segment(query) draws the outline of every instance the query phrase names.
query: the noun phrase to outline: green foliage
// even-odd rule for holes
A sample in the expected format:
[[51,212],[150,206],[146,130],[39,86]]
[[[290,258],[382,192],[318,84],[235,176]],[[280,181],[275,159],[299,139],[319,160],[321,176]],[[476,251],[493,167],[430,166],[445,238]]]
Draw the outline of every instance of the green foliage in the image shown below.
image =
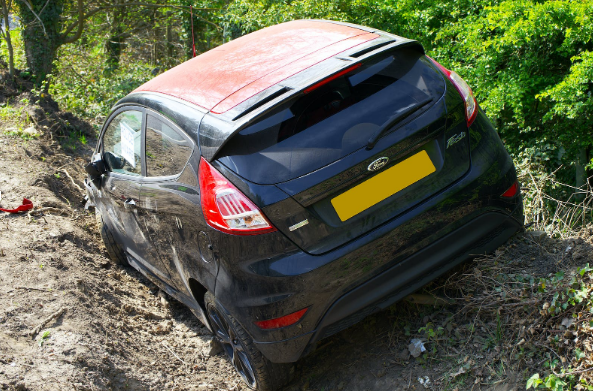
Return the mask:
[[593,271],[593,268],[590,267],[588,263],[587,263],[585,267],[581,268],[578,269],[578,272],[581,277],[585,275],[585,273],[587,273],[591,271]]
[[441,29],[437,35],[434,50],[435,57],[445,65],[454,69],[469,81],[477,95],[481,105],[497,125],[507,147],[515,157],[529,155],[548,154],[546,167],[549,171],[561,164],[574,165],[578,151],[583,148],[589,149],[593,143],[590,113],[592,105],[586,91],[591,91],[591,62],[587,51],[593,48],[591,21],[593,5],[590,1],[512,1],[504,1],[498,5],[485,7],[478,13]]
[[[96,43],[92,48],[77,45],[65,46],[61,48],[59,57],[61,61],[55,63],[53,82],[49,88],[49,92],[59,104],[76,114],[94,123],[101,123],[113,105],[120,99],[145,82],[154,77],[151,72],[155,68],[148,64],[132,61],[125,56],[119,68],[107,73],[103,73],[106,56],[100,44]],[[84,57],[78,56],[79,51],[86,49],[88,54]]]
[[0,105],[0,120],[2,120],[2,122],[6,122],[11,120],[22,115],[23,111],[23,109],[21,108],[17,108],[13,106],[8,102],[6,102]]
[[396,34],[419,40],[428,48],[442,27],[476,13],[486,4],[491,5],[497,1],[478,1],[462,0],[445,2],[433,0],[404,0],[400,1],[390,0],[350,0],[328,1],[301,0],[293,1],[271,0],[239,0],[231,3],[225,15],[225,22],[228,28],[236,27],[242,34],[248,33],[275,24],[297,19],[328,19],[349,22],[373,27]]
[[422,327],[418,330],[419,332],[424,334],[424,335],[428,341],[435,341],[441,336],[444,334],[444,330],[442,326],[435,327],[433,323],[429,322],[426,326]]
[[23,131],[22,127],[18,127],[20,128],[13,128],[5,131],[4,134],[8,135],[9,136],[14,136],[19,137],[24,140],[27,141],[37,138],[40,135],[37,133],[31,134]]
[[307,0],[285,1],[261,1],[239,0],[234,2],[230,5],[227,13],[225,22],[229,29],[235,29],[240,31],[241,35],[269,26],[297,19],[329,19],[341,21],[348,20],[348,13],[343,10],[344,6],[350,5],[346,2],[326,0],[316,1]]
[[[21,32],[21,28],[10,31],[11,42],[14,52],[15,64],[15,68],[22,69],[26,68],[26,64],[24,46],[22,39]],[[6,42],[3,37],[0,40],[0,58],[8,62],[9,57],[8,48]]]
[[[4,126],[2,126],[4,134],[11,136],[19,137],[26,141],[31,140],[40,136],[39,132],[34,128],[30,127],[31,123],[31,120],[23,105],[14,105],[8,100],[0,105],[0,123]],[[28,99],[23,99],[20,103],[28,104]]]
[[591,87],[590,85],[593,80],[593,52],[589,51],[585,51],[571,58],[572,63],[569,73],[564,77],[562,81],[537,96],[539,98],[543,100],[547,98],[554,104],[551,109],[546,115],[545,120],[553,120],[555,116],[562,116],[570,120],[590,118],[593,113],[593,101]]
[[[583,267],[577,269],[576,273],[570,275],[568,280],[563,272],[559,272],[544,279],[540,279],[538,289],[539,294],[550,297],[552,301],[544,303],[541,314],[548,317],[569,316],[578,324],[583,315],[587,313],[593,313],[593,285],[591,285],[591,273],[593,269],[587,264]],[[551,358],[543,364],[549,369],[548,374],[542,379],[538,373],[533,375],[527,380],[526,388],[549,390],[555,391],[572,389],[576,386],[577,378],[571,370],[571,366],[566,367],[562,366],[556,356],[548,356]],[[574,359],[571,364],[578,368],[582,360],[587,360],[587,355],[582,348],[574,347]],[[562,346],[562,340],[557,334],[547,340],[553,348]],[[580,389],[593,389],[584,379],[580,379]]]
[[526,385],[526,390],[531,388],[536,389],[542,389],[554,391],[562,391],[570,388],[564,388],[567,386],[567,382],[566,382],[559,377],[552,373],[544,378],[545,379],[540,379],[539,374],[533,375],[528,381]]
[[588,277],[588,273],[593,270],[587,263],[583,268],[579,268],[576,274],[572,276],[567,286],[563,287],[563,282],[565,276],[563,272],[559,272],[546,279],[540,279],[538,289],[539,293],[552,293],[552,299],[548,306],[544,310],[551,315],[557,315],[565,311],[569,308],[575,307],[581,305],[589,306],[593,305],[592,298],[593,300],[592,287],[583,280]]
[[428,322],[426,326],[419,328],[418,332],[422,333],[427,342],[431,345],[430,353],[436,354],[439,341],[445,334],[445,329],[440,326],[436,327],[432,322]]
[[[221,24],[223,15],[228,4],[227,0],[202,0],[198,1],[186,0],[181,0],[180,4],[186,6],[193,5],[193,24],[194,40],[196,47],[196,55],[209,50],[227,41],[238,34],[231,29],[225,30]],[[187,9],[179,10],[173,14],[174,20],[173,25],[180,25],[180,30],[179,34],[181,41],[181,45],[185,54],[185,59],[189,59],[193,57],[192,48],[192,26],[190,14]],[[179,57],[172,60],[180,61]]]
[[539,385],[543,383],[541,379],[540,378],[539,374],[536,373],[528,379],[526,386],[526,389],[529,389],[533,387],[534,389],[538,387]]
[[[584,51],[571,58],[572,64],[568,73],[561,81],[535,96],[550,107],[543,119],[550,128],[554,130],[563,146],[568,145],[573,147],[568,149],[574,152],[579,148],[587,148],[593,146],[593,128],[591,124],[593,119],[593,51]],[[593,160],[591,160],[588,169],[592,168]]]

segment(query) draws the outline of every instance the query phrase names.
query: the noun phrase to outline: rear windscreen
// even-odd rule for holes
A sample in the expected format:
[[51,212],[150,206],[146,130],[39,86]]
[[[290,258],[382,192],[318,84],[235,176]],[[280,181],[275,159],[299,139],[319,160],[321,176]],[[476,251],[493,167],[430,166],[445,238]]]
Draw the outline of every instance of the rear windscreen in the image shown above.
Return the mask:
[[[287,102],[232,137],[219,153],[219,161],[247,180],[261,184],[273,184],[293,179],[325,166],[367,145],[369,139],[402,113],[431,99],[433,104],[444,94],[444,83],[442,78],[431,66],[426,57],[411,49],[403,49],[372,60],[359,68],[308,93]],[[390,133],[388,128],[383,135]]]

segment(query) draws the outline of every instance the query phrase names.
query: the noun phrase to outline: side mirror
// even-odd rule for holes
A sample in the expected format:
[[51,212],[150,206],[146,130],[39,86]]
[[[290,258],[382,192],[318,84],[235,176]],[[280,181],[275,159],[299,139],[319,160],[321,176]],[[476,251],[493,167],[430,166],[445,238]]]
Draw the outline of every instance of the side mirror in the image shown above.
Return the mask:
[[116,169],[122,169],[125,165],[125,161],[123,157],[120,157],[111,152],[105,152],[103,158],[107,167],[105,167],[111,171],[112,171]]
[[98,189],[101,183],[101,177],[106,171],[105,166],[100,154],[95,154],[91,162],[85,166],[85,170],[89,175],[89,177],[93,182]]

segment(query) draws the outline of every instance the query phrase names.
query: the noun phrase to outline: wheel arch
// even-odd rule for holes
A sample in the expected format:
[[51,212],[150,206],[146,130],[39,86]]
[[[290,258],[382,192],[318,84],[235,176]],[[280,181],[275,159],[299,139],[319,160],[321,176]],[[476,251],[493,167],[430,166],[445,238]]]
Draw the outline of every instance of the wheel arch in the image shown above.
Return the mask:
[[205,303],[205,295],[208,290],[204,285],[194,278],[190,277],[188,281],[188,285],[190,289],[191,293],[193,297],[201,308],[205,311],[206,310]]

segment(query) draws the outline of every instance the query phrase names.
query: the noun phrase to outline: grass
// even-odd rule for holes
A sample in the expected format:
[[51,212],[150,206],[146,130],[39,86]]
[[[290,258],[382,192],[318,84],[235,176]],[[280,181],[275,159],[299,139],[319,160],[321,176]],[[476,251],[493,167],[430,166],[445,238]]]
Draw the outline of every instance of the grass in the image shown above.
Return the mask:
[[16,128],[10,128],[4,131],[4,134],[11,136],[19,137],[24,140],[27,141],[34,139],[39,137],[40,135],[37,131],[33,131],[29,128],[23,129],[23,125],[20,125]]
[[0,105],[0,121],[4,126],[3,133],[10,136],[19,137],[26,141],[37,138],[41,135],[38,130],[31,126],[32,122],[30,117],[26,110],[26,106],[29,102],[28,99],[23,99],[19,102],[23,104],[17,106],[13,105],[8,101]]
[[16,118],[20,119],[23,115],[24,111],[24,107],[16,107],[12,106],[9,102],[4,102],[6,103],[0,104],[0,119],[4,122],[14,122]]

